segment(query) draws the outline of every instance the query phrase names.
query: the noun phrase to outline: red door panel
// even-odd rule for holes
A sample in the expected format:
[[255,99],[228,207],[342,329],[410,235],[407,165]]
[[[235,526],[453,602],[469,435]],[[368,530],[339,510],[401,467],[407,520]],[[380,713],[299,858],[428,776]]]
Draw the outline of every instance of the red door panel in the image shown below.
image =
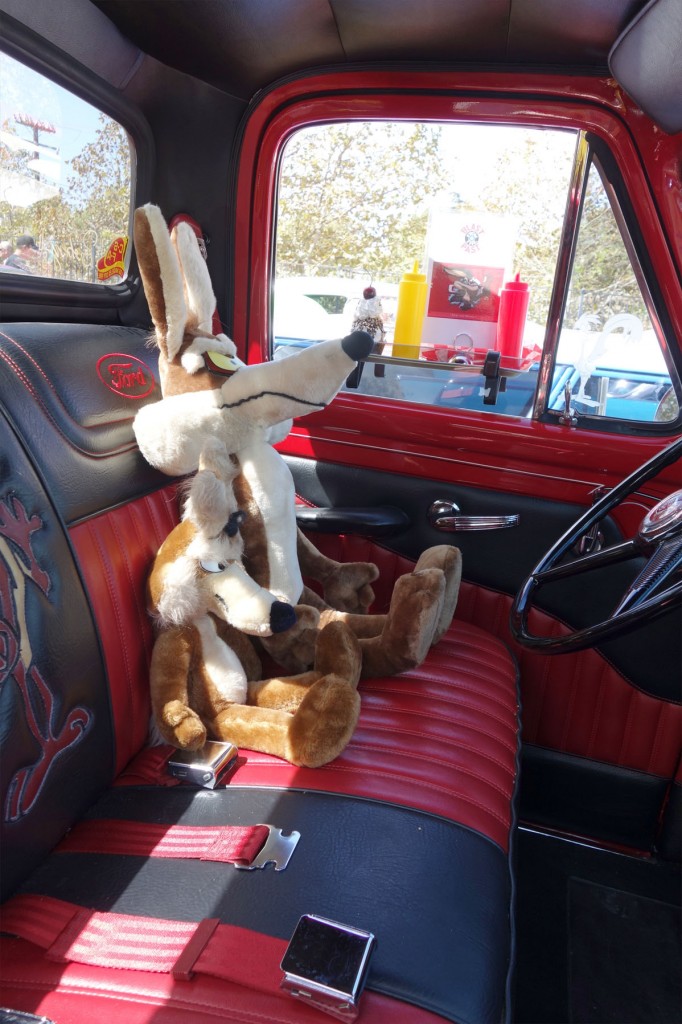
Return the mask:
[[[425,544],[458,539],[424,534],[423,518],[432,498],[458,493],[480,508],[466,507],[467,514],[482,514],[487,506],[519,502],[528,518],[525,531],[504,530],[505,537],[473,533],[465,538],[465,580],[457,616],[504,637],[514,648],[520,664],[529,786],[522,812],[529,820],[646,849],[655,841],[670,786],[680,763],[681,705],[674,697],[680,652],[675,621],[670,616],[648,631],[596,651],[552,657],[526,653],[511,641],[507,615],[515,588],[535,563],[541,527],[558,537],[599,489],[613,486],[658,451],[672,438],[588,431],[533,420],[425,406],[344,392],[324,411],[299,420],[279,448],[290,460],[300,494],[308,502],[358,505],[375,500],[383,479],[391,502],[407,509],[413,525],[397,545],[389,539],[380,548],[360,538],[315,538],[321,547],[345,557],[375,557],[386,576],[384,597],[394,577]],[[681,241],[676,239],[675,144],[641,117],[630,117],[628,103],[607,80],[585,79],[566,92],[560,79],[541,75],[532,80],[477,74],[350,73],[296,80],[268,93],[252,112],[243,137],[235,210],[234,339],[249,362],[269,357],[271,275],[278,161],[285,140],[300,126],[349,118],[467,119],[588,129],[607,143],[619,165],[674,335],[682,339]],[[679,486],[679,467],[671,467],[618,509],[610,526],[616,535],[630,536],[654,502]],[[580,617],[583,601],[579,590],[568,591],[541,619],[548,630],[560,631]],[[666,690],[647,685],[645,663],[650,652],[649,678],[673,677]],[[624,824],[628,802],[641,826],[632,830]],[[504,571],[506,550],[515,561],[514,573]]]

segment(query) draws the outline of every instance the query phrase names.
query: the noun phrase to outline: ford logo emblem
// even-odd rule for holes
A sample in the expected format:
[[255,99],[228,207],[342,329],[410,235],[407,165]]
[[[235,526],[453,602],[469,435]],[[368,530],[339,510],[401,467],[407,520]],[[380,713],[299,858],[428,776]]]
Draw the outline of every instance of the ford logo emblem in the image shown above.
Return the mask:
[[157,384],[149,367],[141,360],[133,356],[122,353],[111,353],[101,357],[97,363],[97,374],[106,387],[116,394],[128,399],[139,400],[151,394]]

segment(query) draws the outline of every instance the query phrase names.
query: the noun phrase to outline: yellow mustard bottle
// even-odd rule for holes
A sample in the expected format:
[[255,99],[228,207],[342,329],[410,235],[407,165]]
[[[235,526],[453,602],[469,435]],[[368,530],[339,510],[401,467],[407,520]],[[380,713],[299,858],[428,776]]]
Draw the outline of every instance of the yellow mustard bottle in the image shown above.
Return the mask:
[[396,357],[418,359],[420,354],[420,344],[427,299],[427,282],[425,274],[419,273],[419,262],[415,260],[412,272],[405,272],[399,286],[392,354]]

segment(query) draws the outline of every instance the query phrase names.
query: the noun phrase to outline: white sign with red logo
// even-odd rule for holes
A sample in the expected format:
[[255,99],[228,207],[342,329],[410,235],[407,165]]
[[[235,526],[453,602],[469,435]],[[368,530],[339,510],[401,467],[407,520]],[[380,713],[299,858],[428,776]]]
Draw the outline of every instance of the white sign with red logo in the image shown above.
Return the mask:
[[427,240],[427,270],[428,294],[426,314],[421,342],[423,355],[432,356],[436,344],[441,351],[456,347],[495,348],[500,292],[504,281],[511,271],[517,226],[513,219],[478,211],[471,212],[439,211],[431,216]]

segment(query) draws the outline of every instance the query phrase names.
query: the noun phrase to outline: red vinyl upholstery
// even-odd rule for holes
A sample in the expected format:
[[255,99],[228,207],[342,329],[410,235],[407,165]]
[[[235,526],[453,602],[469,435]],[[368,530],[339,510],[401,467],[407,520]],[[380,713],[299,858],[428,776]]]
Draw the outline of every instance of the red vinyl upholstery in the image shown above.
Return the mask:
[[[322,1024],[320,1012],[282,994],[278,997],[208,977],[197,977],[190,983],[175,980],[171,975],[119,970],[105,972],[100,968],[74,964],[66,966],[41,958],[36,960],[34,947],[21,939],[2,943],[2,1005],[22,1006],[46,1016],[58,1024],[142,1024],[206,1024],[229,1020],[231,1024]],[[363,998],[363,1020],[384,1024],[442,1024],[443,1017],[369,990]],[[249,948],[252,955],[258,955],[258,941]]]
[[[678,765],[680,737],[682,733],[682,705],[660,700],[637,689],[597,650],[591,649],[550,658],[523,648],[512,637],[508,621],[512,600],[508,595],[469,584],[463,581],[456,613],[456,621],[479,627],[499,638],[512,650],[519,665],[524,742],[671,779]],[[411,562],[367,538],[326,536],[315,534],[315,544],[329,556],[347,561],[372,560],[381,568],[381,578],[377,586],[377,610],[386,608],[393,574],[410,570]],[[534,608],[530,626],[540,635],[557,635],[568,631],[559,621]],[[609,706],[609,716],[594,713],[602,706]]]
[[74,526],[70,534],[92,603],[107,666],[116,740],[116,773],[120,771],[145,743],[149,725],[150,705],[147,680],[153,642],[152,625],[145,604],[145,588],[150,566],[160,545],[178,520],[178,503],[175,485],[163,489]]
[[[230,785],[283,786],[347,793],[419,807],[480,831],[508,850],[511,799],[516,772],[517,707],[515,697],[515,666],[501,643],[478,627],[457,621],[421,667],[397,677],[366,681],[362,686],[362,716],[349,748],[332,764],[316,770],[301,769],[270,756],[246,751]],[[70,533],[92,598],[112,686],[111,698],[116,724],[118,770],[122,770],[145,743],[149,714],[146,678],[152,640],[150,621],[143,603],[145,579],[154,553],[177,517],[177,499],[173,486],[75,526]],[[162,767],[155,752],[143,751],[122,777],[159,782]],[[382,585],[393,584],[395,571],[407,571],[412,563],[391,554],[382,569]]]
[[[365,681],[361,684],[362,708],[359,724],[347,749],[333,763],[315,770],[296,767],[268,755],[242,749],[237,769],[231,774],[228,786],[280,787],[331,792],[390,802],[434,813],[478,831],[507,851],[510,837],[510,811],[517,767],[517,708],[514,696],[515,668],[503,646],[479,628],[456,622],[421,667],[396,677]],[[118,784],[172,784],[163,768],[169,748],[144,750],[121,775]]]

